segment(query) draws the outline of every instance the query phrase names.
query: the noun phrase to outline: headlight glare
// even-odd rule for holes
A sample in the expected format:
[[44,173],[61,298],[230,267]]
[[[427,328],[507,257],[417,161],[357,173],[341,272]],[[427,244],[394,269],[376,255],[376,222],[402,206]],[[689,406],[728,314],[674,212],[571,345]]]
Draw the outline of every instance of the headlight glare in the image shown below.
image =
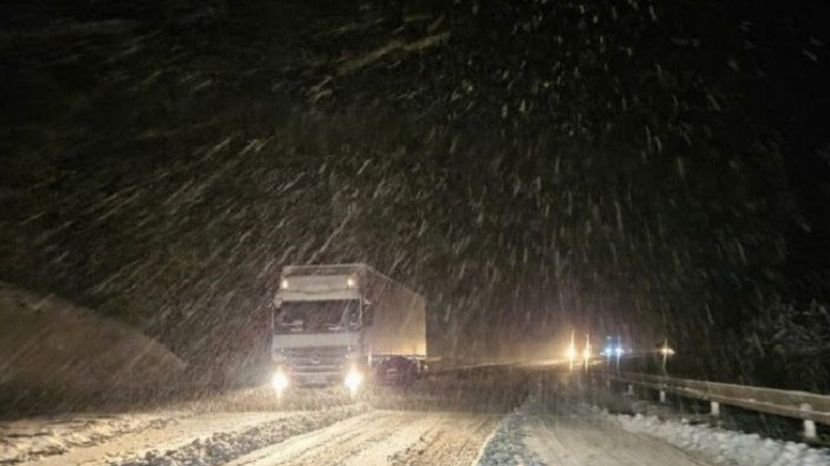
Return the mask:
[[351,393],[354,395],[361,385],[362,385],[364,376],[357,368],[353,367],[348,370],[344,379],[344,383]]
[[281,369],[279,369],[272,375],[271,382],[272,387],[279,393],[281,393],[289,386],[289,379],[287,374]]

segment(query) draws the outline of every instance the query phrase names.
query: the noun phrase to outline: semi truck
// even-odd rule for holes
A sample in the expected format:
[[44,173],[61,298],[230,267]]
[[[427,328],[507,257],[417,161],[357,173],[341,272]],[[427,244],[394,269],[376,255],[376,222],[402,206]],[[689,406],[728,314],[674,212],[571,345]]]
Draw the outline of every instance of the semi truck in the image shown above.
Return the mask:
[[425,301],[423,297],[402,284],[364,264],[285,266],[273,301],[271,354],[274,367],[271,382],[275,390],[282,392],[290,386],[329,386],[340,384],[353,393],[368,381],[384,379],[398,371],[409,372],[420,369],[427,354]]

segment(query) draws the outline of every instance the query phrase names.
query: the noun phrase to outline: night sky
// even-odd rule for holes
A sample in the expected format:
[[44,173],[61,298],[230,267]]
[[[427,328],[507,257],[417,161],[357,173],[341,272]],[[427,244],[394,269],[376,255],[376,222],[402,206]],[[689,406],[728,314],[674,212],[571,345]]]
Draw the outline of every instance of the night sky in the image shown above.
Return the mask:
[[270,300],[282,265],[364,261],[421,291],[429,300],[431,348],[441,354],[510,355],[531,347],[556,346],[572,331],[619,335],[642,349],[669,338],[683,355],[682,369],[698,375],[811,388],[829,381],[830,301],[830,94],[828,7],[819,2],[622,1],[465,1],[373,2],[296,1],[60,2],[46,0],[2,7],[2,135],[0,150],[0,279],[34,290],[59,294],[137,327],[197,365],[221,356],[231,364],[264,352]]

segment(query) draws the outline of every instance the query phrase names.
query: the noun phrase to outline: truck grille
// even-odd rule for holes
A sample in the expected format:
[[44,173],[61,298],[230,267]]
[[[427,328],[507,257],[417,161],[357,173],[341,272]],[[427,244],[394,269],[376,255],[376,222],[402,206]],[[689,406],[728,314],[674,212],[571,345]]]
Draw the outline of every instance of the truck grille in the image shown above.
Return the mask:
[[288,365],[293,373],[298,375],[303,374],[340,374],[344,369],[348,347],[319,347],[317,348],[297,348],[285,349],[283,352],[287,360]]

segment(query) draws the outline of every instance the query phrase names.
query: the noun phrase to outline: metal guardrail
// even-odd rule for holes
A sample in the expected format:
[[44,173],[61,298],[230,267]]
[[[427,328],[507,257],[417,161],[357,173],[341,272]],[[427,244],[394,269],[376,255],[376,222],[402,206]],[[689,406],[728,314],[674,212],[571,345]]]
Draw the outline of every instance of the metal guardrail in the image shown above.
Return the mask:
[[815,423],[830,425],[830,395],[823,395],[800,391],[795,391],[713,382],[636,373],[603,373],[605,378],[629,384],[629,392],[632,384],[651,388],[660,391],[661,401],[665,401],[665,392],[673,393],[685,397],[709,401],[711,405],[711,414],[718,416],[720,404],[738,407],[757,412],[804,420],[804,436],[808,438],[816,438]]

